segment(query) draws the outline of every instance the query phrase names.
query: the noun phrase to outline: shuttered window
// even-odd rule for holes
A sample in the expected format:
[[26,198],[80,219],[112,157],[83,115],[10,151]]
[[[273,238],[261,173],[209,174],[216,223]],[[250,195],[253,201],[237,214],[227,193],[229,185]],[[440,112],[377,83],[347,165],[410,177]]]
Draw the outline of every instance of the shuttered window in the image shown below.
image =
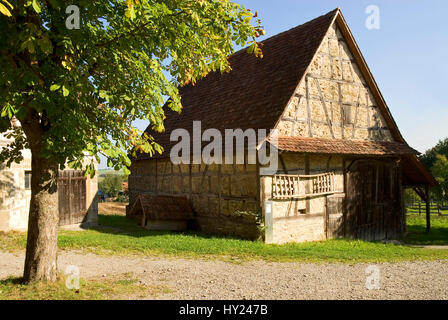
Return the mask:
[[348,105],[344,105],[343,108],[343,109],[344,124],[351,125],[349,124],[353,124],[352,113],[352,106]]
[[31,189],[31,171],[25,171],[24,179],[24,183],[25,189]]

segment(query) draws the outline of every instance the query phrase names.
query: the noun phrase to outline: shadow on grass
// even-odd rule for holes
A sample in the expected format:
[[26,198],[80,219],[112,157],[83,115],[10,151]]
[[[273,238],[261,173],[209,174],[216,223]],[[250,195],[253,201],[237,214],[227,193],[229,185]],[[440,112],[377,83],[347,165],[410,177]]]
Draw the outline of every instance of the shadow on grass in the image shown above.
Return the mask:
[[426,221],[423,216],[415,215],[409,215],[407,219],[408,221],[408,231],[403,239],[406,243],[410,244],[425,245],[448,245],[448,216],[431,215],[431,229],[429,233],[426,232]]
[[110,234],[120,234],[138,238],[155,236],[178,235],[183,235],[203,238],[206,239],[221,239],[244,240],[239,237],[227,235],[220,235],[214,234],[193,230],[180,231],[148,230],[138,226],[136,221],[121,215],[103,215],[99,214],[99,225],[96,227],[91,227],[90,229],[101,233]]
[[[99,226],[90,228],[101,233],[110,234],[121,234],[133,237],[139,238],[157,236],[182,235],[204,238],[205,239],[222,239],[243,240],[237,236],[219,235],[193,230],[181,231],[164,231],[148,230],[138,226],[136,221],[121,215],[99,215]],[[424,217],[416,215],[410,215],[408,218],[408,231],[402,240],[408,244],[435,245],[448,245],[448,216],[436,216],[432,217],[432,225],[430,233],[426,233],[426,222]]]
[[0,286],[18,285],[22,285],[25,284],[22,277],[11,277],[6,279],[0,280]]

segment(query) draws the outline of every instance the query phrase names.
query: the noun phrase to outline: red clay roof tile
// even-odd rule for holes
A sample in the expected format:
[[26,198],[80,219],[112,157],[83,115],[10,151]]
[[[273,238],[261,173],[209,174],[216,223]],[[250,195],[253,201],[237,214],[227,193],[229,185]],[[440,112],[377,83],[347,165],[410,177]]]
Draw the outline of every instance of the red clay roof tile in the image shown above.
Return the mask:
[[361,140],[352,140],[332,139],[316,138],[280,136],[279,135],[277,144],[274,143],[279,150],[302,153],[329,154],[352,155],[369,155],[373,156],[396,155],[412,155],[419,154],[419,152],[413,149],[406,144],[395,142],[367,141]]
[[129,214],[132,216],[144,214],[151,220],[188,220],[193,218],[193,212],[189,201],[186,197],[170,196],[158,196],[142,194],[137,198],[132,207]]

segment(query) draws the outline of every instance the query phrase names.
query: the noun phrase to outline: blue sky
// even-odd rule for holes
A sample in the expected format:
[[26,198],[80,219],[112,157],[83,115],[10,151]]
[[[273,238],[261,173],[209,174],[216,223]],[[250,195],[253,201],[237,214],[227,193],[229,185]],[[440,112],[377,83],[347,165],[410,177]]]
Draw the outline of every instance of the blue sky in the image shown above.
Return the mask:
[[[446,98],[448,90],[448,28],[446,21],[446,15],[448,11],[448,1],[444,0],[339,0],[233,0],[252,10],[258,12],[267,33],[265,38],[299,25],[334,9],[340,7],[351,30],[404,137],[411,146],[422,152],[432,147],[440,140],[448,137],[448,102]],[[380,30],[368,30],[364,24],[368,16],[365,11],[369,5],[376,5],[380,10]],[[147,121],[137,121],[136,125],[141,129],[145,128]],[[103,160],[100,167],[104,167]]]

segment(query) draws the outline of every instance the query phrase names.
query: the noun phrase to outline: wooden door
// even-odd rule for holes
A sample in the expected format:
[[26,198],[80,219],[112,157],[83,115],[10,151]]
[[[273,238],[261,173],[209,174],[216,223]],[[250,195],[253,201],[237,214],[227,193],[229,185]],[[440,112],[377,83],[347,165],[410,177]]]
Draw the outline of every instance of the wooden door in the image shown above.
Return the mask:
[[346,174],[347,192],[347,196],[345,202],[345,233],[347,237],[369,241],[389,239],[395,239],[400,235],[402,221],[401,216],[401,184],[400,169],[398,163],[394,161],[387,161],[359,160],[352,163]]
[[59,225],[64,225],[77,224],[83,222],[87,213],[86,184],[87,178],[84,176],[82,171],[75,171],[67,170],[59,172],[58,187],[59,213]]

